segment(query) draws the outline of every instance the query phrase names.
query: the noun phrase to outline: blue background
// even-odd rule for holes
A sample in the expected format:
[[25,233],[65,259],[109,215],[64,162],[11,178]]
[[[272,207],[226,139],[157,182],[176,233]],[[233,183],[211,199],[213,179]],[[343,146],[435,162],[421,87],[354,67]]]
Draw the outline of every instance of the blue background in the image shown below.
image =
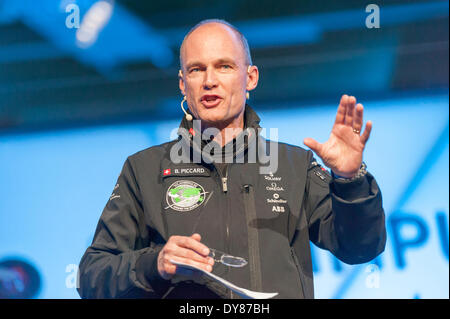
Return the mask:
[[[179,45],[191,26],[206,18],[223,18],[240,29],[249,41],[253,62],[261,70],[258,88],[251,92],[250,104],[256,109],[265,128],[277,128],[280,141],[302,146],[304,137],[312,137],[322,142],[328,138],[341,94],[355,95],[365,107],[365,121],[372,120],[374,127],[364,155],[369,171],[374,174],[382,190],[388,236],[385,252],[375,260],[363,265],[344,265],[327,252],[312,246],[316,298],[449,298],[449,185],[448,46],[448,0],[377,0],[380,28],[372,28],[366,23],[373,13],[367,11],[368,2],[356,0],[315,2],[303,0],[289,1],[255,0],[197,1],[85,0],[0,0],[0,298],[5,277],[11,274],[4,263],[16,259],[30,263],[41,275],[41,286],[36,298],[79,298],[76,289],[77,265],[91,241],[100,215],[111,193],[126,157],[150,146],[169,141],[172,130],[177,128],[182,115],[179,105],[181,99],[177,81]],[[94,36],[89,43],[81,41],[86,32]]]

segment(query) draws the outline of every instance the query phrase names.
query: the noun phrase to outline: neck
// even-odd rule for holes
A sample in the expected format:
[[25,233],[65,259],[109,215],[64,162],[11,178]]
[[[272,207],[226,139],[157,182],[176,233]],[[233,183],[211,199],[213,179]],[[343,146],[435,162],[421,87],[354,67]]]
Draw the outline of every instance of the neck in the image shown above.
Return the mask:
[[214,135],[213,141],[217,143],[222,147],[223,147],[241,133],[244,127],[244,109],[238,116],[228,121],[212,123],[202,123],[202,131],[203,131],[209,128],[214,128],[218,130],[218,134]]

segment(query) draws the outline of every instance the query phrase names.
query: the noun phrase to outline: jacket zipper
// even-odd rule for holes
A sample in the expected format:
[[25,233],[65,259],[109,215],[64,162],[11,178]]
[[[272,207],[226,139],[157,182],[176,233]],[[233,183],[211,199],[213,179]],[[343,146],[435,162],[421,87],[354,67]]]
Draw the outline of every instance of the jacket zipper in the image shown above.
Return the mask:
[[[222,176],[221,171],[215,167],[218,174],[220,178],[223,193],[227,194],[228,190],[228,183],[227,185],[228,179],[228,174],[229,166],[227,165],[225,172],[225,176]],[[228,206],[227,204],[227,208],[226,213],[227,211],[226,220],[226,243],[229,243],[229,235],[230,237],[229,228],[229,213]],[[229,299],[234,299],[233,292],[229,289],[230,295]],[[226,196],[226,200],[228,204],[228,199]]]
[[[227,166],[226,168],[225,177],[222,176],[220,170],[217,170],[217,167],[216,169],[221,179],[222,185],[222,189],[224,193],[227,193],[228,189],[227,185],[228,171],[229,167]],[[229,220],[228,215],[229,213],[227,208],[227,213],[226,232],[226,237],[228,243],[229,237]]]
[[[225,194],[227,191],[227,177],[223,177],[221,178],[222,182],[222,189]],[[227,172],[228,174],[228,171]]]
[[[215,166],[216,169],[221,179],[222,190],[224,194],[228,192],[228,174],[229,166],[227,165],[225,172],[225,176],[222,176],[222,175],[219,169]],[[226,239],[227,245],[229,242],[230,233],[229,230],[230,215],[229,211],[228,206],[227,206],[226,227]],[[237,150],[235,156],[238,156],[241,152],[245,151],[245,148],[243,148],[238,151]],[[234,299],[234,296],[232,291],[230,289],[230,299]],[[228,203],[228,197],[227,199],[227,205]]]
[[[262,275],[261,270],[259,242],[259,237],[257,223],[257,216],[255,207],[254,196],[254,190],[252,185],[244,185],[243,193],[244,195],[244,204],[247,222],[248,236],[249,258],[250,276],[250,280],[251,290],[258,291],[262,291]],[[255,225],[251,227],[250,225]]]

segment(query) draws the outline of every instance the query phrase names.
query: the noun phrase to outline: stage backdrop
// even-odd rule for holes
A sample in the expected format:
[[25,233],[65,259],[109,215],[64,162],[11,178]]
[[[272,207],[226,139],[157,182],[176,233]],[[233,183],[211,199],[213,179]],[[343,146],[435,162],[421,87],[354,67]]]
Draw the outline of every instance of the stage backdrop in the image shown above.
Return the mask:
[[[147,147],[167,141],[173,128],[178,127],[179,121],[170,121],[108,126],[0,137],[0,297],[79,298],[75,288],[78,262],[92,239],[98,219],[112,191],[123,164],[128,156]],[[382,191],[388,231],[388,239],[385,252],[379,258],[366,264],[351,266],[342,264],[329,253],[312,246],[316,298],[449,298],[449,194],[448,92],[442,95],[363,102],[366,109],[365,120],[371,119],[375,125],[364,155],[369,171],[375,175]],[[322,142],[326,140],[334,120],[337,105],[324,105],[320,107],[278,110],[274,104],[273,111],[259,112],[264,128],[278,128],[279,141],[302,146],[303,137],[312,137]]]

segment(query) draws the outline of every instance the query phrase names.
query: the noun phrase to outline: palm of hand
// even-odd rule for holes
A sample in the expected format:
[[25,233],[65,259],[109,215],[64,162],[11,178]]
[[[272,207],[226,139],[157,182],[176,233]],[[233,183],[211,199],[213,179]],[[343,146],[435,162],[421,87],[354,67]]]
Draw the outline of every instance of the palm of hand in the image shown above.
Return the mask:
[[335,174],[342,176],[350,174],[353,175],[359,170],[362,159],[362,155],[364,148],[364,144],[361,143],[361,137],[353,132],[353,129],[345,125],[339,125],[334,125],[334,126],[328,140],[322,144],[322,160],[326,166],[332,169]]
[[343,95],[339,106],[335,121],[329,139],[322,144],[310,138],[304,140],[305,145],[311,148],[322,160],[327,167],[331,168],[335,174],[344,177],[352,177],[357,173],[361,165],[363,152],[366,143],[370,135],[372,124],[370,121],[366,124],[366,129],[362,135],[359,134],[363,123],[363,106],[359,103],[355,109],[356,99],[351,96]]

